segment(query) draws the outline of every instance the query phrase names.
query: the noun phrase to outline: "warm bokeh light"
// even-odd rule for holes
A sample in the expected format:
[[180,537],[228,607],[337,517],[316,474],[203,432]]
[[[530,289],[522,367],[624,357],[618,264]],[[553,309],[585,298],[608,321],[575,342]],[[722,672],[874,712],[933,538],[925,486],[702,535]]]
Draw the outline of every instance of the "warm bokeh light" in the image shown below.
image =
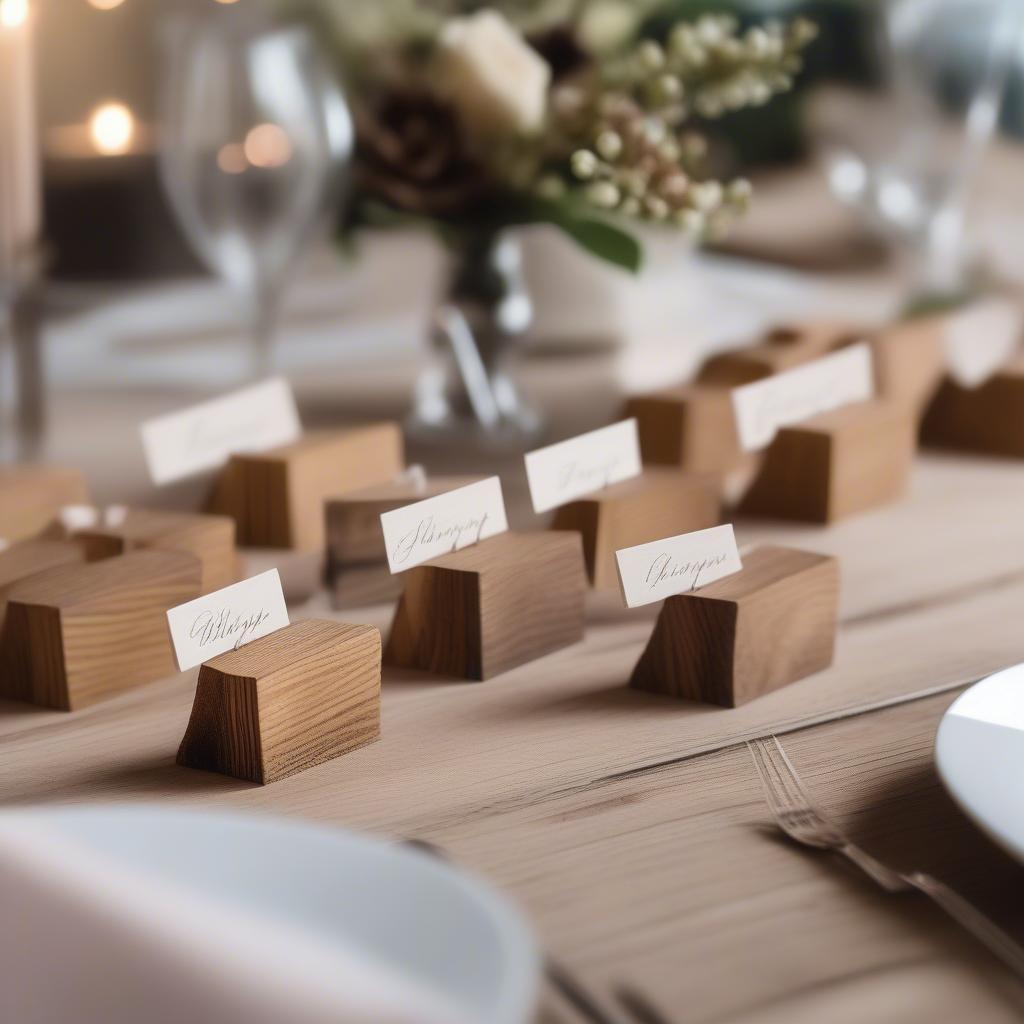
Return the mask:
[[0,25],[11,28],[17,27],[25,22],[28,16],[28,0],[0,0]]
[[221,147],[217,156],[217,163],[220,170],[228,174],[241,174],[246,170],[248,163],[243,145],[237,143],[228,143]]
[[244,155],[253,166],[261,168],[272,168],[281,166],[289,161],[293,150],[289,137],[281,127],[272,123],[264,123],[254,127],[247,133],[244,144]]
[[226,5],[235,3],[238,0],[215,0],[215,2]]
[[90,5],[96,9],[105,11],[114,9],[120,6],[125,0],[86,0]]
[[89,123],[91,139],[97,151],[105,155],[116,155],[128,152],[131,146],[135,131],[135,119],[130,109],[122,103],[112,102],[97,107],[92,113]]

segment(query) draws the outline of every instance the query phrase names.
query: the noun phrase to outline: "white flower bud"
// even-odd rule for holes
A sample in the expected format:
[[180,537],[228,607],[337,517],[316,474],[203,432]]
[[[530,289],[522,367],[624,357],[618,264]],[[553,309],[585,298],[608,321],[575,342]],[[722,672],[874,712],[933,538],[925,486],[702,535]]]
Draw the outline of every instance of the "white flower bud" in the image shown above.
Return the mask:
[[614,209],[620,203],[620,191],[612,182],[602,181],[590,185],[587,190],[587,197],[595,205],[607,209]]
[[605,130],[598,135],[595,146],[598,153],[603,159],[610,161],[616,160],[622,152],[623,146],[622,140],[617,132],[610,130]]
[[659,220],[664,220],[668,215],[669,211],[669,207],[665,200],[657,196],[647,196],[644,202],[645,208],[652,218]]
[[588,150],[581,149],[573,153],[570,159],[570,164],[573,174],[578,178],[582,180],[587,180],[593,177],[597,170],[598,166],[598,160],[595,154]]
[[665,63],[665,55],[661,46],[656,42],[652,40],[646,40],[641,43],[637,49],[637,56],[643,67],[650,71],[656,71],[661,69]]
[[693,207],[703,213],[708,213],[720,207],[723,197],[723,189],[720,183],[714,180],[710,180],[693,185],[690,191],[690,200]]
[[691,237],[698,237],[703,233],[705,222],[703,215],[696,210],[688,209],[682,209],[675,212],[673,218],[675,222],[685,233]]

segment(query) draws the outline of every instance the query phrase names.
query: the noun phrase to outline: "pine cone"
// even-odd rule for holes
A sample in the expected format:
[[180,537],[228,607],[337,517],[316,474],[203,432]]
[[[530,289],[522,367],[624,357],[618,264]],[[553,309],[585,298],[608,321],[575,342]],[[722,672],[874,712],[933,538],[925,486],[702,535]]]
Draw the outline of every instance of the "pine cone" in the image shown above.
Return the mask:
[[403,211],[433,216],[451,214],[471,205],[491,184],[484,168],[468,151],[458,119],[453,109],[430,93],[404,89],[388,93],[373,107],[364,107],[355,111],[358,146],[357,173],[361,189],[367,194]]

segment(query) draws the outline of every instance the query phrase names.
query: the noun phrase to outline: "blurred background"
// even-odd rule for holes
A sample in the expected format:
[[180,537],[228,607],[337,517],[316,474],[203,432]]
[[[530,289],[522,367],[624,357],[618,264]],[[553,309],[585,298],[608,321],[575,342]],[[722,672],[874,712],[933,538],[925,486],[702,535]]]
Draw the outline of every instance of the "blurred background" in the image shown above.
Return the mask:
[[[769,325],[815,315],[869,324],[1015,282],[1022,274],[1021,137],[1024,132],[1024,36],[1015,0],[752,0],[729,3],[639,0],[506,0],[488,5],[461,0],[0,0],[0,318],[6,325],[0,359],[0,452],[5,460],[43,455],[85,465],[102,487],[140,459],[134,426],[142,418],[274,372],[291,377],[307,422],[404,418],[414,447],[520,447],[606,421],[626,393],[682,382],[711,350],[747,343]],[[576,122],[597,67],[605,82],[631,75],[642,130],[651,131],[650,110],[686,104],[682,135],[644,141],[662,148],[629,164],[631,113],[594,100],[599,132],[581,142]],[[544,129],[496,128],[503,117],[525,118],[537,84],[551,103]],[[511,60],[509,82],[492,81],[473,48]],[[433,81],[438,51],[447,53],[444,80]],[[672,159],[674,177],[644,163]],[[471,20],[485,7],[500,23]]]

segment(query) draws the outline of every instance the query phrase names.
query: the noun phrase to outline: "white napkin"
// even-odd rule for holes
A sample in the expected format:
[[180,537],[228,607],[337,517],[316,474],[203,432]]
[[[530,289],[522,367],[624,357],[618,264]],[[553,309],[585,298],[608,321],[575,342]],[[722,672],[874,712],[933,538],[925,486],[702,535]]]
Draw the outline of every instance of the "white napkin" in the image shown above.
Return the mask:
[[0,822],[0,1021],[8,1024],[176,1024],[187,1020],[203,1024],[470,1024],[440,997],[352,948],[345,950],[298,929],[231,906],[217,904],[162,878],[106,859],[44,824],[11,816]]

